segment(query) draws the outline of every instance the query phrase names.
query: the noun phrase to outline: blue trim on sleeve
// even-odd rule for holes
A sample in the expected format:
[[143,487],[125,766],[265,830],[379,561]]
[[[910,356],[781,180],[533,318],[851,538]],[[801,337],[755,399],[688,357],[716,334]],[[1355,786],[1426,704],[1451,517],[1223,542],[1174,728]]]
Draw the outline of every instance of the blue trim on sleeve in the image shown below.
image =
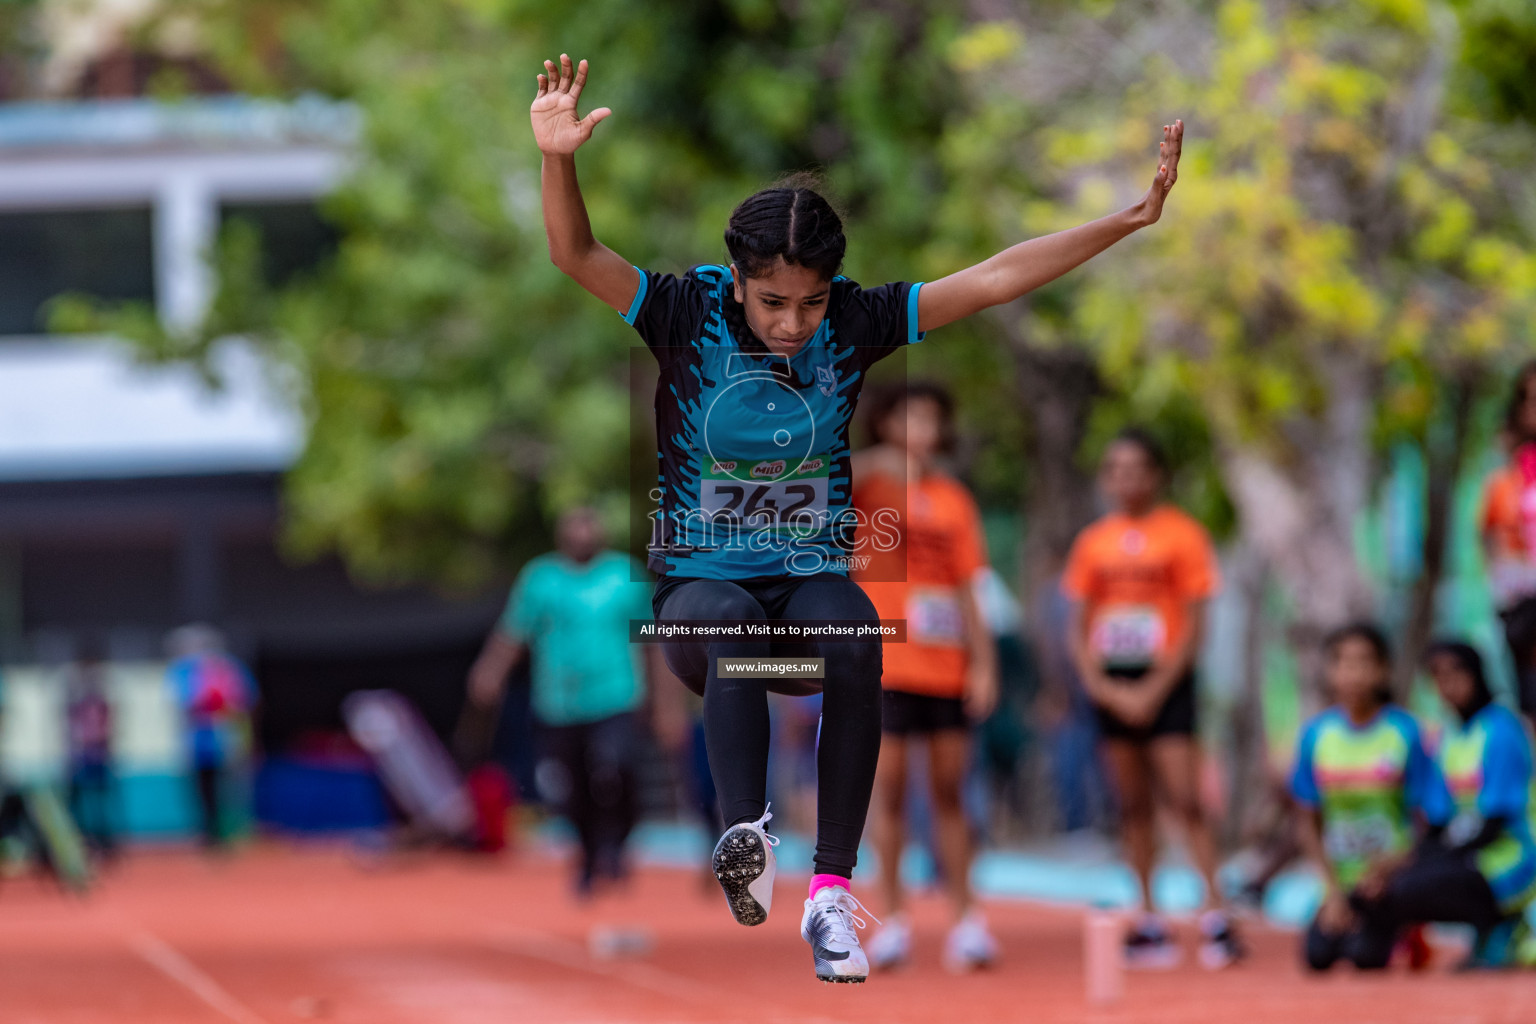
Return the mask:
[[1455,814],[1455,804],[1438,766],[1425,749],[1417,720],[1407,711],[1398,707],[1388,708],[1387,719],[1400,733],[1409,747],[1404,777],[1404,797],[1409,805],[1418,809],[1430,825],[1443,825],[1448,823]]
[[910,285],[907,301],[907,345],[916,344],[924,340],[926,333],[917,331],[918,319],[918,297],[920,289],[925,282],[917,282]]
[[1316,784],[1314,770],[1315,749],[1319,733],[1325,720],[1326,711],[1305,724],[1298,742],[1298,749],[1289,784],[1291,793],[1298,803],[1314,808],[1320,805],[1321,795]]
[[1496,816],[1525,819],[1529,799],[1532,768],[1531,750],[1524,728],[1512,712],[1499,705],[1489,705],[1473,719],[1485,718],[1486,740],[1483,756],[1483,787],[1478,798],[1479,808],[1485,817]]
[[648,279],[644,271],[637,266],[635,268],[639,276],[639,284],[631,304],[627,312],[622,315],[626,323],[633,326],[642,306],[648,290]]

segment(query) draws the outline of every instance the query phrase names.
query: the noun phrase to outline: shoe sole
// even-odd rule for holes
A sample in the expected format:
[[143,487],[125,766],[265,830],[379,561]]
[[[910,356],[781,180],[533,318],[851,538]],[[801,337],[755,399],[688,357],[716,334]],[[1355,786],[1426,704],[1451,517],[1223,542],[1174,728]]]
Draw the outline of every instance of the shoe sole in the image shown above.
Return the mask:
[[830,984],[863,984],[867,979],[863,976],[827,976],[819,974],[816,976],[820,981]]
[[758,926],[766,921],[768,912],[749,891],[749,887],[763,875],[767,866],[767,847],[761,837],[752,829],[734,828],[721,837],[712,855],[712,869],[724,892],[734,920],[745,926]]

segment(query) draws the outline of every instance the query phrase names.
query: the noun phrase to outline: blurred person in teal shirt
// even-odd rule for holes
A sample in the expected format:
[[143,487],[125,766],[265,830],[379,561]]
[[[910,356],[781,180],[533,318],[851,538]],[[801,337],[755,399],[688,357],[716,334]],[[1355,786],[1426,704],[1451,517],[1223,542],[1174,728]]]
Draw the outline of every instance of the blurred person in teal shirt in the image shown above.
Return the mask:
[[[606,548],[602,527],[594,511],[582,507],[562,515],[557,528],[557,550],[530,560],[518,575],[505,610],[469,673],[469,697],[486,708],[501,700],[510,670],[531,655],[531,704],[538,725],[540,754],[537,776],[541,796],[557,807],[576,829],[582,849],[576,891],[586,896],[597,882],[618,880],[625,875],[624,846],[638,814],[636,772],[640,741],[639,713],[646,701],[645,670],[659,681],[666,671],[655,648],[630,643],[630,621],[652,619],[649,579],[634,558]],[[685,721],[674,699],[680,688],[657,687],[666,691],[658,705],[656,729],[664,745],[679,746]]]

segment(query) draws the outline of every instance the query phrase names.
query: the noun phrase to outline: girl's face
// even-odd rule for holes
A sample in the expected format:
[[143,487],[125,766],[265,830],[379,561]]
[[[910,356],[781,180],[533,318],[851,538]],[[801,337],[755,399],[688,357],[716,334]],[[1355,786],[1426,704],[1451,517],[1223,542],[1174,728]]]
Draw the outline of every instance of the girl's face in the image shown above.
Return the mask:
[[825,317],[830,291],[830,281],[815,271],[802,266],[786,264],[781,257],[769,271],[759,276],[748,278],[733,264],[734,298],[743,306],[747,322],[753,332],[772,353],[792,357],[815,335]]
[[1114,507],[1120,510],[1142,510],[1153,504],[1161,484],[1161,475],[1142,446],[1131,441],[1114,442],[1105,453],[1100,470],[1100,485],[1106,497]]
[[1442,699],[1452,708],[1460,713],[1471,707],[1477,691],[1475,680],[1458,659],[1446,652],[1432,655],[1428,662],[1428,670]]
[[1328,684],[1337,701],[1346,707],[1361,708],[1377,703],[1379,695],[1387,682],[1387,667],[1379,658],[1373,645],[1361,637],[1347,637],[1335,645],[1329,653],[1327,668]]
[[902,448],[912,457],[920,462],[930,462],[941,449],[944,415],[938,403],[928,397],[907,398],[894,407],[881,423],[881,434],[887,443]]

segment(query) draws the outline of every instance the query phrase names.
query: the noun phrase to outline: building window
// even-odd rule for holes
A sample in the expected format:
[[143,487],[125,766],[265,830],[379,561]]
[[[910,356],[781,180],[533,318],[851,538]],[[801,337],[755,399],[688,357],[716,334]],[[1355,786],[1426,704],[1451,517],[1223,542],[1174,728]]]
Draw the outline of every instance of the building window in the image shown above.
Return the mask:
[[135,300],[154,303],[152,232],[152,210],[144,208],[0,212],[0,335],[41,333],[47,330],[47,302],[62,293],[76,292],[111,301]]
[[315,204],[307,202],[271,202],[267,203],[223,203],[220,207],[220,230],[232,222],[241,221],[254,227],[260,235],[264,281],[271,287],[281,287],[299,274],[314,270],[335,253],[339,237],[334,227],[322,219]]

